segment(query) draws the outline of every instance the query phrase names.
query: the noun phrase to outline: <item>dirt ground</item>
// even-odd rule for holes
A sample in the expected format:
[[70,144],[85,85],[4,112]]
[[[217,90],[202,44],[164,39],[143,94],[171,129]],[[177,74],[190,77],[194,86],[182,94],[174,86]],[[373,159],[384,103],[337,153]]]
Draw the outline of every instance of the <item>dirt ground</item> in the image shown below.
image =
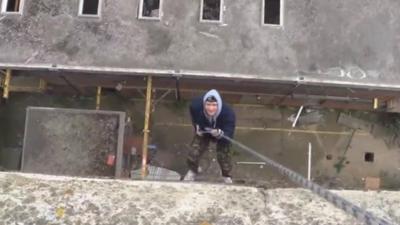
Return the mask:
[[[369,176],[381,178],[381,188],[386,189],[393,189],[398,190],[400,186],[400,148],[388,142],[392,134],[384,127],[381,132],[360,129],[353,133],[353,129],[337,122],[340,113],[345,113],[369,122],[374,125],[379,125],[378,114],[374,113],[320,109],[308,109],[304,110],[296,127],[292,128],[291,117],[297,113],[297,108],[239,104],[234,106],[237,117],[237,126],[235,139],[305,176],[307,175],[308,142],[312,144],[312,179],[323,186],[331,188],[364,189],[363,179]],[[187,108],[188,102],[174,103],[160,100],[153,108],[151,123],[151,138],[150,143],[156,145],[157,149],[153,164],[159,166],[179,172],[183,176],[187,170],[185,162],[193,135]],[[52,107],[82,108],[93,109],[95,105],[95,98],[78,98],[42,95],[29,95],[14,93],[9,101],[8,105],[0,107],[0,164],[4,167],[6,161],[17,154],[7,153],[5,149],[17,149],[22,148],[24,113],[25,107],[30,105]],[[293,187],[294,185],[268,166],[241,163],[259,163],[261,161],[241,152],[239,148],[233,147],[234,170],[233,174],[235,182],[239,183],[273,188],[280,187]],[[144,113],[144,99],[128,99],[109,93],[103,96],[101,105],[103,110],[113,110],[126,112],[127,116],[131,117],[132,134],[138,137],[142,134]],[[201,165],[204,172],[198,176],[199,181],[211,181],[220,182],[221,178],[218,165],[216,161],[215,147],[211,146],[209,153],[204,155]],[[367,162],[364,157],[366,152],[374,152],[374,162]],[[316,112],[317,121],[312,114]]]

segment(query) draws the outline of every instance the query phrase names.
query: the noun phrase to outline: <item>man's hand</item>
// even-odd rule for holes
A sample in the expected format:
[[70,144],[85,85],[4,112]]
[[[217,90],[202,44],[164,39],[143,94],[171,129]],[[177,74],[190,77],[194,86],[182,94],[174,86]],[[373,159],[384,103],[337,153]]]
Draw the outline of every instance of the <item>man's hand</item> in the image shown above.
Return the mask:
[[210,134],[214,137],[218,139],[222,138],[222,137],[224,133],[221,129],[211,129],[210,132]]
[[203,135],[204,132],[200,130],[199,124],[198,126],[196,123],[195,127],[195,131],[196,135],[200,136],[204,136]]

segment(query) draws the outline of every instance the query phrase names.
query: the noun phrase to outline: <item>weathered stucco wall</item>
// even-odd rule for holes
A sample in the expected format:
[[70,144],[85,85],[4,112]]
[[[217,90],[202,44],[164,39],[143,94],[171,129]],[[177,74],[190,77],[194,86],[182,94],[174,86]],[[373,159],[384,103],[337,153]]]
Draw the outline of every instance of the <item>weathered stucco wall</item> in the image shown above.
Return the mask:
[[285,10],[284,29],[261,26],[261,0],[225,1],[223,25],[199,23],[200,0],[164,0],[162,22],[137,20],[138,0],[103,1],[100,19],[78,17],[78,1],[58,0],[27,0],[23,11],[23,16],[0,16],[0,63],[55,64],[63,65],[161,69],[202,71],[211,74],[215,72],[234,74],[252,74],[260,78],[271,77],[276,79],[311,78],[321,79],[329,82],[340,81],[379,84],[400,85],[400,81],[397,77],[400,71],[400,1],[394,0],[368,1],[364,0],[309,0],[305,1],[285,0]]
[[[324,200],[304,189],[272,189],[268,190],[239,186],[231,186],[212,184],[153,182],[90,179],[14,173],[0,173],[0,220],[2,224],[12,224],[16,222],[23,224],[137,224],[144,225],[153,224],[157,225],[168,224],[196,225],[207,224],[218,225],[313,224],[351,225],[362,224]],[[338,193],[364,208],[368,208],[375,214],[396,224],[400,223],[400,211],[398,206],[400,202],[400,194],[396,192],[380,192],[340,191]]]

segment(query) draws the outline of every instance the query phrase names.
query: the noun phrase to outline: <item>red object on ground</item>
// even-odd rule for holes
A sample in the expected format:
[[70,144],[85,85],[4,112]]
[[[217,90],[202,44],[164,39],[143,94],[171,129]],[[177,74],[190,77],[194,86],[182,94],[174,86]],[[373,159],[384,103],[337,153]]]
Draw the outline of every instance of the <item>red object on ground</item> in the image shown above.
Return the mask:
[[113,154],[109,154],[107,157],[106,164],[109,166],[114,166],[115,162],[115,155]]

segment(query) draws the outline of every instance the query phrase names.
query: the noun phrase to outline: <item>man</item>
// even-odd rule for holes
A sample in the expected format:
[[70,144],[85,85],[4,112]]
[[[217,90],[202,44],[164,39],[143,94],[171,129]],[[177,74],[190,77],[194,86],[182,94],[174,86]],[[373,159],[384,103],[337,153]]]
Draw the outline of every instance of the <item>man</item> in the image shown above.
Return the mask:
[[225,183],[232,183],[231,174],[232,167],[231,158],[230,145],[229,141],[223,138],[224,135],[233,138],[235,127],[235,113],[229,106],[223,103],[220,94],[215,90],[210,90],[203,96],[193,100],[190,106],[190,112],[195,133],[192,145],[192,149],[189,153],[187,160],[189,170],[183,180],[189,181],[193,181],[198,172],[200,158],[208,148],[210,141],[215,141],[217,144],[217,159],[220,166],[222,175]]

